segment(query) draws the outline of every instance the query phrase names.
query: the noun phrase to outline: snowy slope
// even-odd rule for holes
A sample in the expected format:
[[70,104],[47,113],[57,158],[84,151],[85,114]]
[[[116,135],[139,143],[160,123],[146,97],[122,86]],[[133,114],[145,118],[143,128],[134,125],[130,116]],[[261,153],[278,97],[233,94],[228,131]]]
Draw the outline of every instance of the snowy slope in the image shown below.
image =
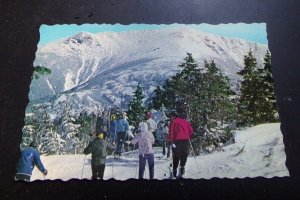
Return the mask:
[[[235,139],[236,143],[224,147],[224,151],[211,153],[211,154],[196,156],[198,157],[189,156],[186,166],[186,173],[184,177],[194,179],[209,179],[214,177],[225,178],[233,178],[258,177],[260,176],[268,178],[290,176],[284,163],[286,159],[279,122],[272,124],[266,124],[260,125],[241,131],[236,132]],[[33,172],[32,180],[38,180],[49,179],[51,180],[60,179],[65,181],[73,178],[78,179],[90,179],[91,175],[90,159],[90,155],[86,156],[81,154],[77,155],[65,155],[41,156],[42,161],[50,173],[45,177],[35,168]],[[138,177],[138,159],[137,150],[123,154],[123,158],[119,160],[115,160],[110,156],[107,157],[106,167],[104,177],[106,180],[112,178],[119,180],[124,180]],[[166,178],[169,173],[169,169],[170,159],[162,158],[157,158],[162,156],[161,148],[155,147],[155,179],[161,180]],[[146,165],[145,178],[149,177]]]
[[204,60],[213,61],[228,75],[232,78],[232,82],[235,84],[239,77],[235,74],[243,67],[243,58],[251,48],[257,58],[260,67],[268,46],[237,39],[231,39],[198,31],[191,28],[181,28],[177,29],[154,30],[133,31],[116,33],[112,32],[107,32],[95,34],[84,32],[65,39],[54,42],[38,48],[34,65],[42,65],[50,68],[53,71],[51,75],[44,76],[37,80],[32,80],[31,89],[29,95],[30,100],[36,100],[53,97],[58,102],[60,97],[65,98],[76,105],[80,103],[85,106],[90,107],[96,103],[101,107],[111,104],[122,106],[126,101],[126,95],[132,95],[133,88],[140,82],[141,82],[146,94],[151,92],[155,86],[162,84],[164,80],[178,71],[178,64],[182,63],[187,51],[192,53],[199,65],[203,67]]

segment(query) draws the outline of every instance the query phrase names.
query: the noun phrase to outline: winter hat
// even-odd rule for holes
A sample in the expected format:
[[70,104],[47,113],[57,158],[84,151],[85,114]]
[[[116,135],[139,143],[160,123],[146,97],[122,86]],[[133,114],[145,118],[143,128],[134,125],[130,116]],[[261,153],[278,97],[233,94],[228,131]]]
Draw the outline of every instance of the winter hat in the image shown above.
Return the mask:
[[98,133],[97,136],[98,138],[103,139],[104,139],[104,134],[102,133]]
[[146,122],[141,122],[139,126],[139,130],[142,132],[148,132],[148,126]]
[[184,108],[180,106],[181,107],[179,107],[175,110],[177,110],[178,117],[185,119],[187,117],[186,114],[185,109]]
[[116,118],[119,119],[123,119],[123,115],[122,112],[117,112],[116,114]]

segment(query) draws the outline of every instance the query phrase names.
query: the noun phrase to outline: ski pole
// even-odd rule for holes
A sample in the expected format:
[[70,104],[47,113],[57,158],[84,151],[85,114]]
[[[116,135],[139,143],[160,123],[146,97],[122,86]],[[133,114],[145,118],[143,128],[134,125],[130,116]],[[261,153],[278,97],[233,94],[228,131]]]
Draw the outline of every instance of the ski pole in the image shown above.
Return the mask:
[[113,173],[114,161],[114,156],[112,156],[112,178],[115,178],[113,177]]
[[198,163],[196,157],[195,153],[190,140],[189,141],[190,144],[194,157],[198,170],[199,173],[201,173]]
[[85,154],[83,165],[81,176],[81,180],[82,179],[84,168],[86,157],[86,156]]
[[[135,178],[138,179],[138,170],[139,164],[139,160],[138,158],[136,168],[135,173],[136,171],[135,175]],[[135,149],[135,143],[133,148]],[[138,155],[139,157],[139,154]]]

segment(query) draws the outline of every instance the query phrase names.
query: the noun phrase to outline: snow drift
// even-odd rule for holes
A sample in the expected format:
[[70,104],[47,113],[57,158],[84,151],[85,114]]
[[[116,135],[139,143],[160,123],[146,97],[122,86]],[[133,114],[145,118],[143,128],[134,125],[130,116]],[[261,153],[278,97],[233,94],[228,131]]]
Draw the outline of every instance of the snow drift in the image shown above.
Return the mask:
[[[185,178],[196,179],[209,179],[214,177],[223,178],[267,177],[265,178],[290,176],[285,164],[286,157],[285,154],[283,141],[279,123],[273,123],[271,124],[264,124],[260,125],[240,131],[236,131],[235,136],[235,143],[224,147],[222,151],[195,157],[192,155],[189,156],[187,161]],[[48,179],[52,180],[59,179],[66,181],[73,178],[78,179],[91,179],[90,155],[77,154],[79,155],[63,155],[41,156],[42,161],[49,172],[45,178],[36,167],[33,172],[32,180],[41,180]],[[132,178],[136,179],[138,176],[138,159],[137,150],[123,153],[122,159],[115,160],[112,156],[108,156],[104,176],[105,180],[113,178],[119,180],[126,180]],[[165,179],[169,176],[169,166],[171,162],[171,158],[162,157],[162,151],[160,147],[155,147],[155,178],[160,180]],[[146,165],[145,178],[149,177]]]

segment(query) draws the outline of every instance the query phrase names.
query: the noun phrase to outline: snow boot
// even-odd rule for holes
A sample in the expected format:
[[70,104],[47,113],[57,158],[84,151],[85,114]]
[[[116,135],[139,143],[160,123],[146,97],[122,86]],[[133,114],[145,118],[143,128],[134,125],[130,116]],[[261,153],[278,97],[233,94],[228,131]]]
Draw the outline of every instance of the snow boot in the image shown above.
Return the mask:
[[184,167],[180,167],[180,176],[184,175],[185,171],[185,168]]
[[177,169],[174,169],[173,167],[173,177],[176,178],[177,174]]

